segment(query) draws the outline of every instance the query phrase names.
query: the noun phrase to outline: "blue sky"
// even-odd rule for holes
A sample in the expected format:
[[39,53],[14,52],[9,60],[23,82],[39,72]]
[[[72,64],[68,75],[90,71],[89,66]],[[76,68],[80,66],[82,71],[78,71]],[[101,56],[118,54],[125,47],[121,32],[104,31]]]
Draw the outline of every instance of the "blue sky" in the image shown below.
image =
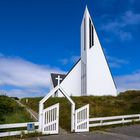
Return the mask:
[[101,0],[103,1],[95,0],[75,0],[36,0],[1,0],[0,3],[0,90],[5,91],[11,96],[16,96],[20,97],[29,96],[42,96],[48,93],[50,82],[50,72],[62,72],[66,73],[74,64],[80,56],[80,26],[86,4],[93,19],[101,43],[108,61],[119,92],[128,89],[140,89],[140,54],[139,56],[140,48],[140,7],[140,0]]

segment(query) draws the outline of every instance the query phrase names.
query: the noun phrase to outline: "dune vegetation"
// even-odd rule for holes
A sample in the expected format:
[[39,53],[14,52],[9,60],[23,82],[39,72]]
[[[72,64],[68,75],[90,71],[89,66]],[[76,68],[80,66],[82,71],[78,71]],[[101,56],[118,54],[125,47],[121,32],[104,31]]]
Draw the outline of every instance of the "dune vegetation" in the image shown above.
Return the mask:
[[7,96],[0,96],[0,124],[16,123],[19,123],[32,121],[32,120],[30,116],[26,111],[25,108],[22,107],[18,105],[16,101],[11,98]]
[[[119,94],[115,97],[111,96],[88,96],[76,97],[72,97],[73,100],[76,104],[76,108],[78,108],[84,105],[89,104],[90,106],[90,117],[98,117],[113,116],[120,115],[135,114],[140,113],[140,91],[127,91]],[[51,97],[45,104],[45,108],[48,106],[50,106],[56,103],[60,103],[60,126],[65,129],[68,130],[70,130],[70,119],[71,106],[68,100],[64,97],[60,98],[55,97]],[[36,97],[34,98],[28,98],[28,101],[26,100],[27,98],[25,98],[21,99],[22,103],[23,103],[28,106],[35,111],[38,112],[39,106],[39,101],[44,97]]]

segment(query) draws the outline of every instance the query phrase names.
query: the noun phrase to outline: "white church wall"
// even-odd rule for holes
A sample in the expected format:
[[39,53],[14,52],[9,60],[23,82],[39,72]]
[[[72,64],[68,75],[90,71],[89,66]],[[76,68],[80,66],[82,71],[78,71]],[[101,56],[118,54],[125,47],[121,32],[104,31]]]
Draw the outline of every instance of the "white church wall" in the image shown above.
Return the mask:
[[[80,96],[81,94],[81,60],[79,60],[79,61],[69,73],[66,77],[62,82],[60,85],[69,95],[70,96]],[[59,93],[58,97],[62,97],[63,95]]]
[[94,30],[94,43],[95,45],[87,50],[87,80],[87,94],[90,95],[99,95],[97,96],[106,95],[111,95],[115,96],[117,95],[117,91],[109,68],[105,57],[96,33],[95,28]]

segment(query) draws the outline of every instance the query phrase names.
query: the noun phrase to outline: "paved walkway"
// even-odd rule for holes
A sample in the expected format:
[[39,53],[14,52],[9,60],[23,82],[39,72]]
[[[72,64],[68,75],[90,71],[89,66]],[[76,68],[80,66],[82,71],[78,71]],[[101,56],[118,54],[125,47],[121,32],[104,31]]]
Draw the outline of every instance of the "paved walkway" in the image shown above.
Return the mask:
[[140,140],[140,124],[136,125],[133,125],[129,126],[119,127],[108,129],[105,131],[97,131],[86,133],[77,133],[65,134],[53,135],[40,137],[34,138],[29,138],[25,140]]
[[125,126],[121,127],[118,127],[110,129],[107,129],[107,132],[116,133],[122,135],[120,134],[129,136],[134,137],[138,137],[139,139],[140,140],[140,124],[136,124],[134,125]]

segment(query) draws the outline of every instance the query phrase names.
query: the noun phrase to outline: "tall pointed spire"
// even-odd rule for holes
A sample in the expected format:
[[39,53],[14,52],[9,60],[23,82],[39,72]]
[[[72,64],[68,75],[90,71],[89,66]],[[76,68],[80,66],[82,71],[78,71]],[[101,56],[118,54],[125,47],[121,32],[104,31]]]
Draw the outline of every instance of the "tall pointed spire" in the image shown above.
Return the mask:
[[86,4],[85,12],[86,11],[88,11],[88,8]]
[[102,95],[106,94],[106,95],[110,94],[112,95],[116,95],[117,91],[116,90],[115,84],[106,60],[98,37],[91,17],[88,9],[87,5],[86,5],[82,22],[81,27],[81,95],[86,95],[91,94],[98,95]]
[[84,15],[85,19],[89,14],[89,11],[87,6],[86,4]]

